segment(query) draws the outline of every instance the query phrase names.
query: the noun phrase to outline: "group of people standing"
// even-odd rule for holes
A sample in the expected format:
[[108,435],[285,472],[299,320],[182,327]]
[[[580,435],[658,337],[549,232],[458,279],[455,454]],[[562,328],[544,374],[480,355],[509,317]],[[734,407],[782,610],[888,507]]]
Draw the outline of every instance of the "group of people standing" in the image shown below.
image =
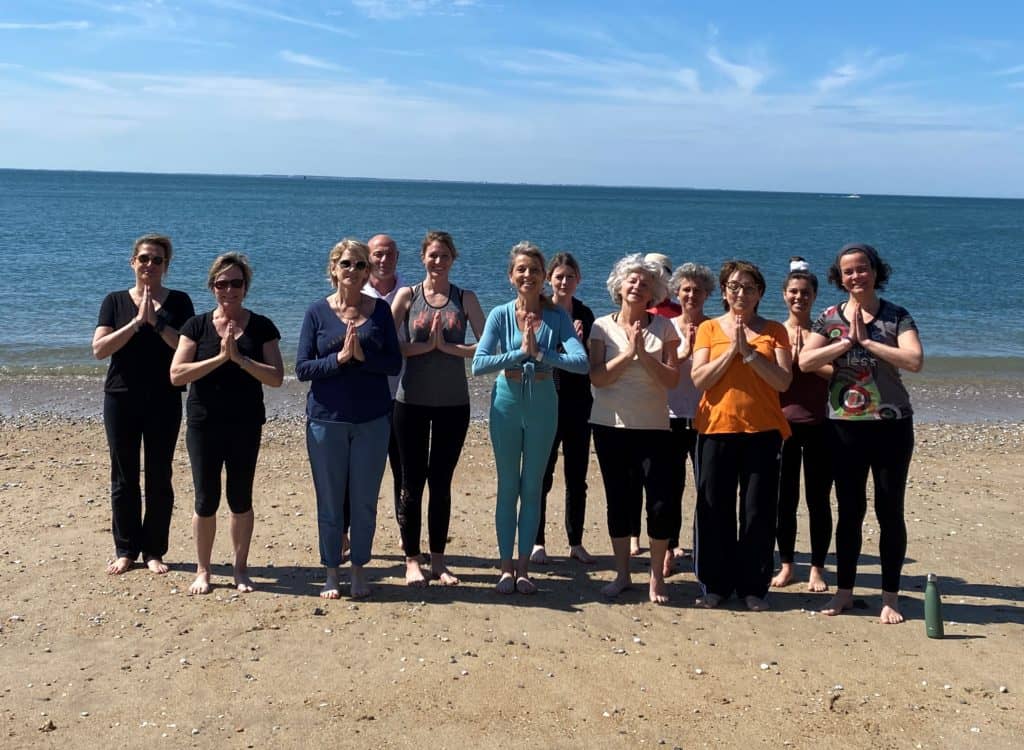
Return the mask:
[[[408,286],[397,275],[398,247],[388,235],[339,241],[329,253],[325,274],[334,291],[308,306],[298,340],[295,375],[308,383],[306,442],[316,496],[323,598],[341,597],[339,567],[350,556],[352,597],[370,594],[364,568],[371,558],[380,485],[389,462],[408,586],[459,584],[446,559],[453,479],[471,419],[466,360],[473,375],[494,374],[488,425],[497,469],[496,529],[501,571],[495,589],[502,594],[537,592],[528,567],[548,561],[544,534],[546,502],[561,447],[565,477],[565,526],[571,558],[588,565],[596,561],[582,544],[591,438],[603,481],[616,577],[601,590],[614,598],[632,585],[630,569],[645,505],[650,544],[650,601],[668,602],[667,578],[685,552],[681,546],[686,460],[691,460],[697,485],[693,553],[701,606],[713,609],[735,593],[752,611],[767,609],[767,590],[792,583],[801,465],[811,523],[811,591],[826,591],[825,560],[832,536],[830,488],[836,489],[838,588],[823,612],[836,615],[851,606],[870,469],[880,533],[884,622],[902,622],[897,596],[906,543],[903,500],[913,441],[912,410],[898,370],[920,370],[924,354],[910,313],[878,296],[891,271],[871,245],[843,246],[827,276],[848,298],[811,320],[819,282],[802,258],[792,258],[782,291],[789,313],[785,324],[764,319],[757,310],[767,287],[760,269],[746,261],[728,261],[716,278],[708,267],[686,262],[674,271],[663,254],[630,254],[616,262],[606,282],[615,311],[599,318],[574,295],[583,273],[571,253],[558,253],[547,264],[539,247],[522,241],[509,252],[507,273],[515,298],[484,315],[477,296],[449,279],[458,251],[449,233],[431,231],[420,244],[423,280]],[[253,276],[246,256],[229,252],[216,258],[206,279],[217,307],[197,317],[188,295],[162,286],[173,253],[169,238],[148,234],[135,243],[130,261],[136,285],[104,299],[93,343],[95,356],[111,359],[105,387],[104,416],[110,450],[115,558],[107,571],[122,574],[141,557],[150,570],[162,574],[173,500],[171,462],[181,420],[180,391],[188,383],[186,440],[195,488],[194,533],[198,563],[192,594],[210,591],[210,562],[224,470],[237,590],[252,591],[246,560],[253,530],[252,486],[265,415],[262,387],[282,384],[280,334],[272,322],[242,306]],[[718,290],[725,313],[709,319],[703,304]],[[429,568],[420,547],[426,490]],[[140,486],[139,445],[145,444],[145,514]],[[782,567],[773,577],[776,543]]]

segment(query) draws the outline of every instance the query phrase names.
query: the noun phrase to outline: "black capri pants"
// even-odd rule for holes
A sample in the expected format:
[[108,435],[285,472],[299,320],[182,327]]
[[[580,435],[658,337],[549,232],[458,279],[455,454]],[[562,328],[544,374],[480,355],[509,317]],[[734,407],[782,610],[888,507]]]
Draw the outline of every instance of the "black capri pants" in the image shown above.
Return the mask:
[[186,444],[190,458],[195,494],[195,514],[201,517],[215,516],[219,507],[221,495],[221,471],[226,472],[225,488],[230,511],[238,515],[252,510],[252,495],[255,471],[259,453],[262,429],[262,424],[203,424],[198,425],[188,424],[186,432]]
[[667,540],[673,531],[674,515],[672,511],[673,479],[670,434],[668,430],[618,428],[593,424],[593,439],[605,489],[609,535],[613,538],[629,537],[631,533],[631,519],[639,512],[646,494],[647,526],[649,537],[656,540]]

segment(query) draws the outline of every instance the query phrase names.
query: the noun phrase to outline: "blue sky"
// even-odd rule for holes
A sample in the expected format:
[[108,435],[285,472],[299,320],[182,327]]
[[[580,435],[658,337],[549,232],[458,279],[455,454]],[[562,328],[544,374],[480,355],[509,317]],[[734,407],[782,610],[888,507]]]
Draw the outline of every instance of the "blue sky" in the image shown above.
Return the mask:
[[346,176],[782,190],[1024,197],[1024,3],[898,2],[875,3],[529,2],[478,0],[52,0],[4,0],[0,5],[0,167],[225,173],[317,174]]

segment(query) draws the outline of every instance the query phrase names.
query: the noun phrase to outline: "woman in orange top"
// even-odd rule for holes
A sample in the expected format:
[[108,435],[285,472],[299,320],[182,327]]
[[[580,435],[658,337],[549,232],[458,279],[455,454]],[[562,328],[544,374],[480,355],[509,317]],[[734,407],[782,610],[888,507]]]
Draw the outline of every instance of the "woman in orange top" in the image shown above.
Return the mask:
[[[753,612],[767,609],[766,596],[772,574],[781,445],[791,431],[779,404],[779,393],[787,389],[792,378],[789,336],[783,324],[761,318],[756,310],[767,285],[757,266],[743,260],[724,263],[719,276],[725,314],[700,324],[694,344],[692,380],[703,393],[694,424],[699,434],[697,449],[697,506],[694,547],[695,571],[703,593],[696,604],[711,609],[735,592]],[[737,536],[737,487],[739,491],[739,531]]]

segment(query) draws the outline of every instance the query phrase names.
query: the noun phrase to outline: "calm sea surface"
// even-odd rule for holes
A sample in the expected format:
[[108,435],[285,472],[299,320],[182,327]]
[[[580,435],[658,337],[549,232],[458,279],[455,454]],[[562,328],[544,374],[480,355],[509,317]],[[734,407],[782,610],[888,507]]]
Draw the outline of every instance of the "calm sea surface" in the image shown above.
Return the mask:
[[[0,375],[93,373],[105,367],[91,358],[89,346],[101,299],[107,292],[132,285],[128,258],[133,238],[151,230],[171,235],[176,249],[167,285],[189,292],[199,311],[213,307],[212,297],[204,287],[205,271],[216,254],[230,249],[248,252],[256,273],[247,306],[271,317],[282,331],[285,356],[291,358],[304,310],[310,301],[331,291],[323,277],[328,248],[343,236],[365,239],[382,230],[396,237],[402,251],[400,271],[408,282],[420,280],[419,241],[427,228],[451,231],[460,251],[452,276],[457,283],[478,293],[486,309],[510,297],[505,265],[509,248],[520,239],[531,239],[546,251],[571,250],[583,265],[584,281],[578,295],[600,314],[612,307],[603,283],[615,259],[629,252],[660,250],[678,262],[697,261],[717,269],[724,259],[740,257],[759,264],[770,286],[762,308],[767,317],[784,318],[780,287],[791,255],[803,255],[822,278],[836,250],[848,240],[874,243],[895,270],[885,296],[909,309],[919,323],[931,370],[942,374],[1022,371],[1024,329],[1018,312],[1024,268],[1024,201],[684,190],[323,179],[23,171],[0,170]],[[839,299],[838,292],[824,285],[817,304],[820,308]]]

